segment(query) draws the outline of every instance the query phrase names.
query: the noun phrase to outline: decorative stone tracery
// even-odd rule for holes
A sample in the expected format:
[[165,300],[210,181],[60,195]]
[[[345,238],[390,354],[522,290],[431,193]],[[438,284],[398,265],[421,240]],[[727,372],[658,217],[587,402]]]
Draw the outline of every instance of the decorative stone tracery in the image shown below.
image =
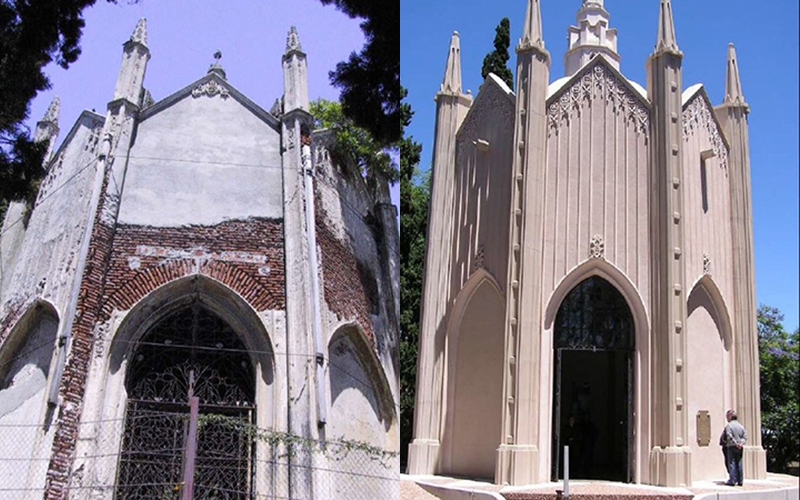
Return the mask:
[[728,163],[728,151],[718,128],[717,124],[705,99],[700,97],[701,93],[697,93],[685,107],[682,113],[682,121],[683,125],[682,136],[683,141],[687,141],[698,129],[704,128],[709,135],[713,151],[719,162],[720,167],[727,171]]
[[597,64],[576,81],[569,87],[563,90],[558,98],[553,100],[548,107],[548,130],[558,129],[563,120],[569,120],[581,106],[584,101],[590,101],[594,99],[600,99],[613,106],[615,111],[623,114],[625,118],[633,122],[636,131],[648,135],[649,131],[649,113],[646,107],[627,85],[622,82],[617,75],[602,64]]
[[479,124],[483,122],[484,116],[498,109],[500,114],[500,127],[509,129],[513,127],[515,119],[514,102],[511,98],[495,85],[487,82],[473,105],[459,130],[457,137],[458,154],[463,156],[465,148],[479,139],[477,132]]

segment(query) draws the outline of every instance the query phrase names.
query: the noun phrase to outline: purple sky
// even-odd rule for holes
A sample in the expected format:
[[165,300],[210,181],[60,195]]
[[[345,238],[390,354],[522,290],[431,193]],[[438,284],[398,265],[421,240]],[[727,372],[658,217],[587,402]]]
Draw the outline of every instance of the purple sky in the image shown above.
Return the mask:
[[[304,52],[308,54],[309,98],[338,100],[339,90],[329,84],[328,73],[352,52],[360,50],[365,41],[357,20],[350,19],[332,6],[324,6],[317,0],[269,1],[238,1],[142,0],[134,5],[122,0],[117,5],[100,0],[84,12],[86,24],[81,41],[82,55],[67,71],[53,64],[45,68],[53,87],[42,93],[33,101],[28,125],[33,129],[54,96],[59,95],[61,102],[59,145],[83,109],[94,109],[103,116],[112,96],[122,56],[122,45],[130,36],[138,20],[143,17],[147,18],[148,46],[151,53],[144,84],[157,102],[205,75],[216,50],[223,52],[221,63],[231,84],[267,111],[283,90],[281,60],[289,27],[296,25]],[[391,190],[396,204],[399,190],[398,184]]]

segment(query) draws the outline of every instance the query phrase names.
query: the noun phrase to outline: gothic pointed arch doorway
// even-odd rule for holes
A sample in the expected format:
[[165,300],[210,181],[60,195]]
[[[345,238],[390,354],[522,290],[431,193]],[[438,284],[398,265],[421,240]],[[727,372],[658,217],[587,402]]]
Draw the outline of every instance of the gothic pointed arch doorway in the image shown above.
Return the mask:
[[253,440],[249,432],[255,422],[255,370],[248,351],[237,334],[228,323],[197,299],[168,313],[149,327],[134,347],[127,371],[125,384],[128,395],[117,482],[117,499],[134,500],[149,498],[169,498],[184,485],[188,469],[194,482],[194,498],[248,499],[253,493]]
[[569,444],[570,478],[589,478],[628,482],[632,481],[632,418],[633,358],[635,339],[634,320],[626,300],[614,286],[600,276],[591,276],[578,284],[566,295],[557,312],[554,324],[554,374],[552,472],[553,481],[563,476],[563,449]]

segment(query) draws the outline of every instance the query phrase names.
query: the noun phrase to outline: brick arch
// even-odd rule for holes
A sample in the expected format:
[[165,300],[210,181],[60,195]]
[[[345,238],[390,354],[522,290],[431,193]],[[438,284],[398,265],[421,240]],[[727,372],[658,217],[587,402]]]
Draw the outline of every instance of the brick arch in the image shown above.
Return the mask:
[[126,281],[104,301],[101,312],[100,321],[106,321],[114,310],[128,310],[155,289],[172,281],[196,274],[214,278],[239,294],[255,311],[262,311],[268,309],[284,309],[284,296],[268,289],[249,273],[227,262],[212,261],[202,265],[197,269],[192,261],[182,260],[167,263],[163,265],[148,268],[136,273],[134,277]]

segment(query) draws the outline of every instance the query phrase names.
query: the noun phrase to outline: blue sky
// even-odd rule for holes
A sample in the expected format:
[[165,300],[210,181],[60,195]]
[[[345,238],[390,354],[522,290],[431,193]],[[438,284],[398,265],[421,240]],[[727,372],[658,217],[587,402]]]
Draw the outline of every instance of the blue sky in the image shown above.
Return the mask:
[[[713,104],[720,104],[724,91],[726,51],[729,42],[735,43],[744,95],[751,108],[749,119],[757,301],[779,308],[785,315],[785,326],[792,331],[798,327],[798,59],[798,0],[774,0],[756,3],[744,0],[705,0],[701,2],[674,0],[673,7],[677,42],[683,53],[683,89],[695,83],[703,83]],[[422,168],[430,167],[435,111],[433,98],[441,82],[451,33],[455,30],[460,33],[463,87],[476,94],[482,81],[480,73],[483,57],[491,50],[496,26],[502,17],[509,17],[511,24],[511,59],[508,66],[514,71],[515,56],[513,48],[521,34],[526,0],[403,0],[401,4],[401,79],[409,91],[408,100],[415,113],[413,122],[407,131],[423,144]],[[621,55],[621,71],[627,77],[645,86],[645,61],[653,49],[657,31],[658,0],[604,0],[605,7],[611,14],[610,25],[618,30],[618,51]],[[573,23],[581,0],[540,0],[542,7],[543,38],[552,58],[550,73],[551,81],[563,76],[563,56],[566,49],[567,27]]]
[[[332,6],[323,6],[319,0],[268,1],[262,0],[235,1],[209,0],[201,2],[189,0],[142,0],[134,5],[121,0],[116,5],[100,0],[94,6],[85,10],[86,27],[81,41],[82,53],[77,62],[64,70],[52,64],[45,69],[53,84],[51,89],[42,93],[33,101],[28,125],[32,130],[54,96],[61,98],[60,140],[64,138],[82,110],[93,109],[104,115],[107,103],[111,100],[122,56],[122,44],[130,37],[139,18],[147,18],[148,44],[151,53],[144,84],[158,101],[205,75],[217,48],[223,53],[221,62],[230,83],[267,111],[283,90],[281,59],[290,25],[297,27],[303,49],[308,55],[309,96],[312,100],[320,97],[338,101],[339,90],[329,84],[328,73],[352,52],[361,50],[364,39],[358,20],[351,20]],[[392,191],[397,201],[398,185]]]

